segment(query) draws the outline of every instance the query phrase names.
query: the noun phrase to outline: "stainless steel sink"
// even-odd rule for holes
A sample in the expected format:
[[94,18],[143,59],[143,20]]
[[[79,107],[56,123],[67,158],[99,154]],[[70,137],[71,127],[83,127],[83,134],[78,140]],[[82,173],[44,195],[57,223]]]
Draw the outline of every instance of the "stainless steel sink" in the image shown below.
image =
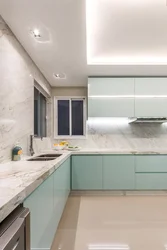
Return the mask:
[[43,154],[38,156],[37,156],[33,158],[28,159],[27,161],[49,161],[54,160],[61,156],[61,154]]
[[28,161],[49,161],[54,160],[57,158],[55,157],[42,157],[44,158],[39,157],[35,157],[27,160]]
[[42,154],[38,156],[36,156],[40,158],[47,157],[48,158],[53,157],[57,158],[61,156],[61,154]]

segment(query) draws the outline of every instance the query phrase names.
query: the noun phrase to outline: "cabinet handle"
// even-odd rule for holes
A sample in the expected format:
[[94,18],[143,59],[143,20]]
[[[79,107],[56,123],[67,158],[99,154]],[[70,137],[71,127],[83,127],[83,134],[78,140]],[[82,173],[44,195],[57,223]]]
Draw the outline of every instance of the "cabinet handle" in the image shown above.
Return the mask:
[[14,246],[11,250],[16,250],[17,247],[19,243],[20,239],[21,238],[18,238]]

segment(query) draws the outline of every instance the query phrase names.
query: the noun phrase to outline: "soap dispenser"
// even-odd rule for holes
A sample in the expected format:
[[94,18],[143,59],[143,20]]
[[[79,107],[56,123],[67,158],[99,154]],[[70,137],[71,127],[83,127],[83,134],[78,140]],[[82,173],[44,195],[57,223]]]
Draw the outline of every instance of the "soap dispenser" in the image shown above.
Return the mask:
[[21,160],[22,149],[19,145],[19,143],[18,141],[12,150],[12,161],[17,161]]

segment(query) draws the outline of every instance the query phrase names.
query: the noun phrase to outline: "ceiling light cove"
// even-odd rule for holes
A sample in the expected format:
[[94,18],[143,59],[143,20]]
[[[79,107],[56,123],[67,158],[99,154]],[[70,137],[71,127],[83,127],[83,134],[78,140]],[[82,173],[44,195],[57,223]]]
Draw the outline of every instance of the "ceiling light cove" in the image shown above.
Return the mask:
[[87,65],[167,65],[167,35],[166,31],[167,23],[167,14],[164,1],[156,0],[127,0],[129,1],[121,0],[86,0],[86,14],[87,60]]

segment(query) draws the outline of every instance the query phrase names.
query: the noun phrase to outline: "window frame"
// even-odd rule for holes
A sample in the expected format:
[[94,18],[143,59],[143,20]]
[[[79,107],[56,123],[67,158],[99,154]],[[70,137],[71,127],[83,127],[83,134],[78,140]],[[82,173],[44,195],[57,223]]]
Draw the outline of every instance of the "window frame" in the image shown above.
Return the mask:
[[[38,99],[37,97],[39,105],[38,108],[37,118],[38,122],[37,120],[38,128],[37,128],[38,130],[38,134],[35,134],[35,129],[34,132],[34,137],[37,138],[46,138],[47,136],[47,125],[48,127],[47,120],[48,109],[47,102],[47,96],[45,95],[34,85],[34,94],[35,92],[35,88],[38,92]],[[45,127],[45,136],[42,136],[41,133],[41,125],[40,127],[41,119],[41,102],[40,95],[41,95],[45,98],[46,104],[46,111],[45,124],[46,122]],[[35,118],[34,120],[34,128],[35,126]],[[35,99],[35,94],[34,96],[34,101]],[[35,109],[35,106],[34,107]],[[34,114],[35,116],[35,113]]]
[[[87,138],[86,121],[87,120],[86,103],[87,99],[86,96],[54,96],[54,131],[54,139],[85,139]],[[69,131],[70,129],[70,135],[58,135],[58,101],[61,100],[68,100],[70,102],[69,107],[69,122],[70,126]],[[72,118],[71,105],[71,101],[73,100],[82,100],[83,102],[83,135],[72,135]]]

